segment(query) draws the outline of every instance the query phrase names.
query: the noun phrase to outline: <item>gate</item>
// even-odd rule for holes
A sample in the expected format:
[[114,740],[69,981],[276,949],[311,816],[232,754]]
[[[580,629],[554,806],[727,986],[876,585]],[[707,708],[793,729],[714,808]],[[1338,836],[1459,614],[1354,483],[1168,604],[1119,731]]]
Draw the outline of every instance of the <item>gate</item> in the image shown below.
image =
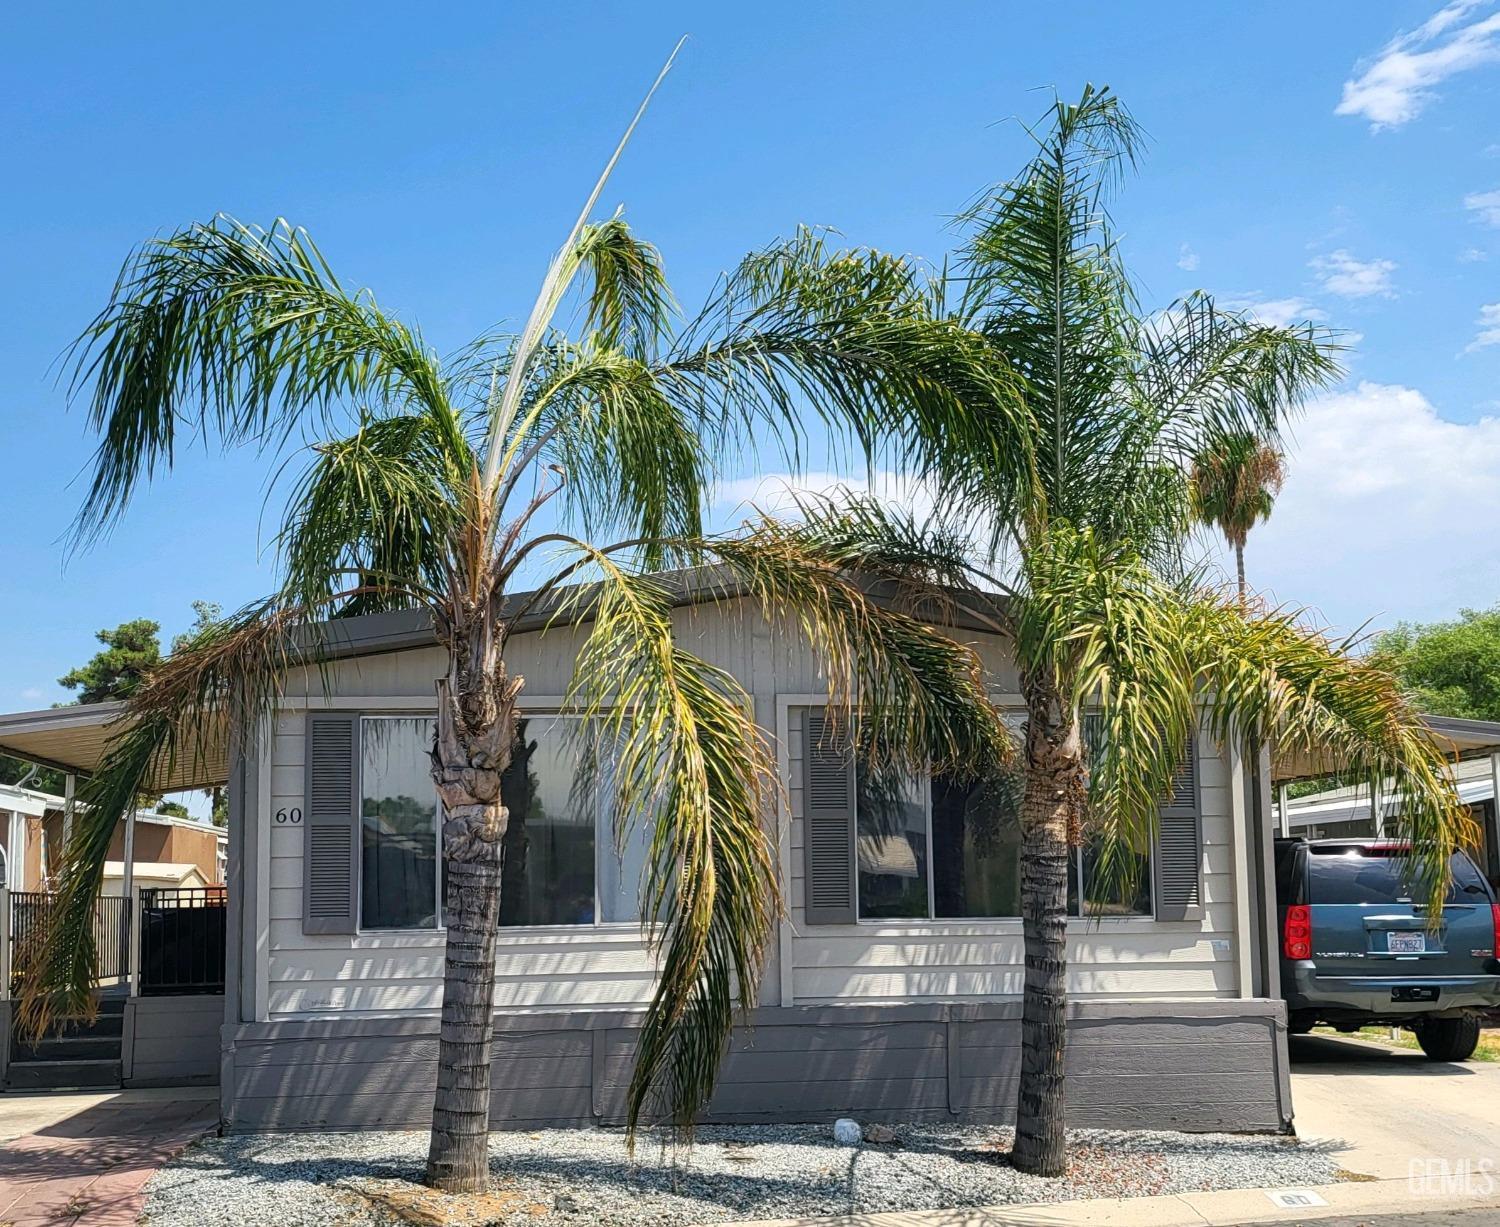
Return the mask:
[[223,993],[224,989],[226,937],[226,892],[223,886],[187,888],[143,888],[140,892],[140,935],[139,994],[145,996]]
[[[94,900],[91,928],[94,946],[94,984],[126,980],[129,975],[131,901],[123,896],[100,896]],[[57,895],[47,892],[11,891],[10,897],[9,935],[10,969],[13,984],[23,974],[34,951],[38,949],[55,912]]]

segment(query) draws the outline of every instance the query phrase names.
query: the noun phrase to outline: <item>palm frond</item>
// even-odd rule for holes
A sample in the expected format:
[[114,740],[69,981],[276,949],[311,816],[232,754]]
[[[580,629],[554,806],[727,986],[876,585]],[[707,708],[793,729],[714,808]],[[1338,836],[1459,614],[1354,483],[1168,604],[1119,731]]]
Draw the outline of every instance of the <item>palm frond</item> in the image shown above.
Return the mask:
[[1297,327],[1270,326],[1218,308],[1209,296],[1196,294],[1173,305],[1141,331],[1139,360],[1129,372],[1129,393],[1143,407],[1140,416],[1161,451],[1186,468],[1207,447],[1235,437],[1253,437],[1275,445],[1284,419],[1310,394],[1333,383],[1343,373],[1337,356],[1341,348],[1334,333],[1308,324]]
[[876,774],[966,773],[1009,760],[1010,734],[987,695],[978,654],[936,625],[955,621],[952,594],[941,580],[957,575],[957,560],[936,555],[944,543],[936,533],[927,539],[934,551],[925,583],[899,539],[884,550],[879,542],[861,541],[862,514],[829,509],[797,525],[765,517],[740,534],[705,541],[704,552],[723,566],[772,624],[789,628],[809,644],[828,680],[830,706],[853,726],[853,739]]
[[[802,229],[792,238],[747,257],[684,330],[656,372],[667,395],[700,415],[709,445],[717,452],[753,439],[762,425],[795,465],[811,427],[831,437],[836,455],[852,442],[868,461],[882,454],[900,463],[914,479],[941,474],[945,490],[990,502],[1002,514],[1023,503],[1033,464],[1031,425],[1019,378],[981,338],[938,312],[935,288],[912,261],[864,249],[831,250],[823,233]],[[953,453],[969,458],[967,466],[946,463]]]
[[1149,846],[1162,802],[1195,722],[1194,674],[1182,647],[1175,595],[1134,548],[1106,542],[1090,529],[1054,522],[1046,534],[1031,540],[1025,564],[1025,593],[1016,603],[1016,656],[1021,671],[1046,677],[1069,705],[1075,720],[1089,719],[1089,764],[1087,834],[1096,852],[1090,903],[1134,886],[1138,852]]
[[111,839],[119,823],[158,779],[169,777],[178,765],[199,769],[223,749],[221,738],[251,736],[261,716],[272,710],[286,670],[297,652],[315,641],[298,642],[298,635],[312,635],[304,611],[262,601],[214,623],[162,663],[130,697],[112,729],[109,745],[98,770],[80,786],[71,842],[64,851],[62,874],[44,936],[19,986],[18,1022],[24,1034],[38,1037],[62,1018],[92,1013],[93,954],[91,920]]
[[641,362],[649,361],[666,335],[677,304],[668,285],[659,252],[653,245],[636,238],[619,215],[602,224],[586,228],[580,246],[580,257],[589,270],[589,296],[584,328],[596,336],[596,345],[602,349],[617,350]]
[[155,718],[131,724],[116,736],[97,773],[85,780],[78,789],[70,839],[63,851],[63,869],[39,932],[33,940],[17,989],[16,1026],[20,1035],[38,1040],[67,1017],[91,1018],[97,1009],[92,990],[95,949],[92,923],[110,844],[120,821],[136,807],[149,782],[170,756],[170,738],[166,720]]
[[641,1032],[627,1101],[631,1135],[644,1116],[659,1116],[686,1131],[713,1090],[738,1003],[744,1012],[753,1008],[767,944],[781,905],[774,855],[763,821],[769,809],[766,787],[775,777],[774,757],[754,722],[753,703],[735,679],[676,644],[668,593],[650,578],[628,573],[601,554],[591,554],[601,576],[598,585],[573,589],[559,607],[566,612],[586,600],[593,625],[576,662],[568,699],[593,727],[593,735],[611,754],[609,773],[617,840],[638,823],[650,826],[651,840],[641,894],[643,920],[660,953],[657,985]]
[[[508,461],[513,458],[529,432],[516,430],[517,416],[532,361],[574,276],[584,264],[587,248],[579,241],[585,237],[588,221],[621,155],[685,42],[685,35],[675,46],[633,116],[594,185],[568,235],[550,263],[526,323],[514,347],[505,380],[490,405],[489,426],[482,453],[484,459],[483,488],[487,493],[495,491]],[[597,244],[605,237],[596,229],[589,239]]]
[[[565,478],[564,504],[588,532],[604,539],[619,533],[655,542],[699,536],[708,478],[707,460],[695,417],[667,396],[653,369],[624,351],[592,344],[577,348],[559,340],[550,345],[538,362],[539,380],[526,405],[526,417],[534,423],[536,461],[557,464]],[[666,559],[659,544],[647,550],[649,566],[659,565]],[[526,475],[518,465],[511,476],[516,480]]]
[[447,409],[368,418],[353,436],[315,445],[315,460],[290,495],[280,539],[284,601],[294,607],[320,609],[334,593],[351,587],[350,574],[373,579],[378,586],[342,613],[365,612],[420,603],[425,593],[446,591],[457,537],[464,522],[475,517],[472,483],[477,461]]
[[1194,514],[1200,522],[1217,527],[1231,545],[1243,548],[1250,531],[1257,523],[1268,518],[1284,480],[1284,457],[1276,447],[1253,435],[1239,433],[1208,443],[1194,459],[1190,477]]
[[1450,876],[1450,860],[1456,849],[1477,847],[1479,830],[1457,796],[1441,746],[1423,724],[1390,673],[1352,655],[1349,642],[1332,640],[1304,625],[1294,611],[1279,610],[1248,614],[1238,602],[1201,596],[1183,606],[1181,636],[1214,729],[1219,737],[1243,736],[1325,762],[1353,777],[1378,780],[1394,806],[1393,838],[1409,844],[1413,878],[1428,890],[1429,920],[1438,924]]
[[123,511],[140,480],[171,464],[182,426],[231,446],[248,442],[275,446],[305,413],[325,414],[354,397],[442,406],[446,393],[437,362],[416,331],[379,310],[367,291],[350,292],[340,284],[307,234],[282,220],[264,231],[223,215],[140,247],[126,263],[107,306],[74,345],[73,393],[90,383],[89,424],[102,435],[77,531],[82,541],[98,533]]

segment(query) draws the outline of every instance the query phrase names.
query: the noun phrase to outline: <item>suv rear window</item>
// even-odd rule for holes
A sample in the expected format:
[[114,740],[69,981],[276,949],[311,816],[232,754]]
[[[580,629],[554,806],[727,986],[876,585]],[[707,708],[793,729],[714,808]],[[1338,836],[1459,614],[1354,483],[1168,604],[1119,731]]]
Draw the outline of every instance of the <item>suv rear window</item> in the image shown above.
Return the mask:
[[[1379,904],[1420,902],[1425,891],[1413,885],[1402,852],[1397,849],[1351,848],[1310,848],[1307,862],[1310,902],[1317,904]],[[1461,853],[1455,853],[1451,863],[1452,879],[1447,898],[1450,903],[1488,903],[1490,898],[1485,883],[1470,860]]]

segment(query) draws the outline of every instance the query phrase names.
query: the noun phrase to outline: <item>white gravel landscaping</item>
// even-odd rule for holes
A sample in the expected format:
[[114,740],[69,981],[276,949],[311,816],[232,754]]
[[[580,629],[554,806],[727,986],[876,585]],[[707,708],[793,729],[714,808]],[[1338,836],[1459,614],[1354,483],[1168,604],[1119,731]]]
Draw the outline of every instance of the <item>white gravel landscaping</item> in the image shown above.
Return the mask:
[[395,1223],[529,1225],[681,1225],[765,1218],[1146,1195],[1214,1189],[1324,1184],[1339,1178],[1331,1156],[1288,1138],[1086,1130],[1070,1134],[1071,1169],[1063,1180],[1022,1176],[1004,1161],[1011,1131],[990,1127],[894,1126],[895,1144],[837,1145],[828,1126],[722,1126],[701,1128],[693,1148],[674,1161],[656,1143],[643,1139],[632,1162],[620,1130],[560,1130],[495,1134],[491,1142],[493,1190],[485,1199],[437,1199],[417,1189],[427,1144],[425,1131],[233,1136],[206,1140],[190,1148],[151,1180],[144,1219],[152,1227],[233,1227],[255,1222],[285,1227],[388,1227]]

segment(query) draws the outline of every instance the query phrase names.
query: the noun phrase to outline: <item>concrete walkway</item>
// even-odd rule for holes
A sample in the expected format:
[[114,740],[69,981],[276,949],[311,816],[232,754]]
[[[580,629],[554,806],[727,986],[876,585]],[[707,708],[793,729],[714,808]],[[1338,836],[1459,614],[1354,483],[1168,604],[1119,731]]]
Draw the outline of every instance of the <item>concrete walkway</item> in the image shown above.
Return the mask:
[[173,1089],[94,1093],[0,1094],[0,1227],[125,1227],[135,1224],[144,1203],[144,1186],[152,1174],[186,1145],[217,1126],[218,1089]]
[[[770,1220],[724,1224],[720,1227],[1242,1227],[1251,1223],[1310,1224],[1328,1220],[1378,1226],[1390,1215],[1392,1227],[1399,1222],[1445,1227],[1448,1222],[1466,1227],[1489,1227],[1500,1220],[1500,1191],[1485,1197],[1466,1193],[1413,1195],[1404,1180],[1339,1184],[1295,1191],[1310,1198],[1307,1204],[1291,1208],[1274,1203],[1266,1190],[1240,1190],[1126,1199],[1097,1199],[1045,1204],[859,1214],[849,1216]],[[1475,1215],[1470,1224],[1453,1215]]]
[[1431,1062],[1419,1051],[1388,1047],[1348,1037],[1310,1035],[1289,1040],[1296,1132],[1305,1143],[1322,1145],[1333,1151],[1344,1168],[1379,1178],[1434,1183],[1439,1176],[1488,1173],[1500,1189],[1500,1063],[1473,1061],[1457,1064]]

